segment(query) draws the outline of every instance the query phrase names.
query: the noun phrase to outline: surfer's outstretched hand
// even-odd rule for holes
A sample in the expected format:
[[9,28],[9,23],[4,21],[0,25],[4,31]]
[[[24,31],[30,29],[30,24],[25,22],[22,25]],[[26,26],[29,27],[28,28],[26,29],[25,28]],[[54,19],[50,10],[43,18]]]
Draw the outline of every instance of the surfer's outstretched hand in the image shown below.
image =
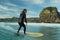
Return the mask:
[[27,22],[26,25],[27,27]]
[[27,26],[27,24],[28,23],[24,22],[25,26]]

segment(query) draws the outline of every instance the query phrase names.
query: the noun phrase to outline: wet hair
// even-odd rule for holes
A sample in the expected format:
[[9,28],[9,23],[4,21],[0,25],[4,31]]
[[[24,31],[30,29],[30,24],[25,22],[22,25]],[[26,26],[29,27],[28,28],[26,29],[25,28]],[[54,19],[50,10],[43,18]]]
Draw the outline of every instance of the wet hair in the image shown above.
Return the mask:
[[27,9],[23,9],[23,11],[27,11]]
[[24,11],[28,12],[27,11],[27,9],[23,9],[22,13],[26,13]]

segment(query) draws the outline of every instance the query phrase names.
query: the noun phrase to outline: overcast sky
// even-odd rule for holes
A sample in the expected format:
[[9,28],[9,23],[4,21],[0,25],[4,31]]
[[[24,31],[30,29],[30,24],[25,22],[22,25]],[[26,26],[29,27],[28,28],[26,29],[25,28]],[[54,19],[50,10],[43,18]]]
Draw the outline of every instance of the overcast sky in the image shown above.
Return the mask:
[[0,0],[0,18],[8,18],[15,17],[19,17],[20,14],[23,9],[26,8],[27,10],[27,17],[39,17],[40,12],[44,9],[43,8],[52,6],[53,7],[57,7],[58,11],[60,11],[60,0]]

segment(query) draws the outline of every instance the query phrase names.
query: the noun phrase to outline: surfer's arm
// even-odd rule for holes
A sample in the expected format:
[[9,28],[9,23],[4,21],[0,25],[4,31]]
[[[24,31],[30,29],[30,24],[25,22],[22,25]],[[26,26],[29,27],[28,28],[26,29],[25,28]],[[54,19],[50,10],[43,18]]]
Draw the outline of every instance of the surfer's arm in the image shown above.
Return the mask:
[[25,21],[27,24],[27,19],[25,14]]
[[20,23],[22,19],[22,17],[23,15],[21,13],[20,16],[18,20]]

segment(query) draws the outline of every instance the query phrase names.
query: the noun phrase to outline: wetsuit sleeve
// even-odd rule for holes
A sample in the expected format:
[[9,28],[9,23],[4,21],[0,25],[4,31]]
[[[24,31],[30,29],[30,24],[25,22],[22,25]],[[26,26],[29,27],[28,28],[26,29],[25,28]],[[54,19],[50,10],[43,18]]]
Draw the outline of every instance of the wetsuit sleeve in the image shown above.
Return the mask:
[[18,20],[18,22],[21,22],[23,15],[21,13]]
[[25,14],[25,21],[27,24],[27,19]]

